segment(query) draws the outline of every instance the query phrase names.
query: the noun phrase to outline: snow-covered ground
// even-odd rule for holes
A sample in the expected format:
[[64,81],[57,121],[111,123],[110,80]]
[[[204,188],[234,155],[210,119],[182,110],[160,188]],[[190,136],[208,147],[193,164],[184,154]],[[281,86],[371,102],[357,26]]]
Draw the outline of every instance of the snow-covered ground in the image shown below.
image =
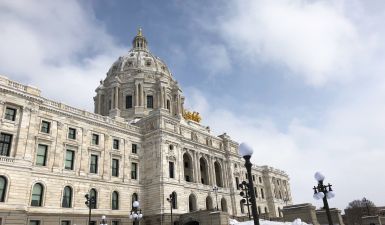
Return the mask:
[[[310,225],[306,223],[301,221],[301,219],[297,219],[292,222],[280,222],[264,220],[260,220],[260,225]],[[254,225],[254,221],[249,221],[241,222],[235,221],[237,220],[230,219],[230,225]]]

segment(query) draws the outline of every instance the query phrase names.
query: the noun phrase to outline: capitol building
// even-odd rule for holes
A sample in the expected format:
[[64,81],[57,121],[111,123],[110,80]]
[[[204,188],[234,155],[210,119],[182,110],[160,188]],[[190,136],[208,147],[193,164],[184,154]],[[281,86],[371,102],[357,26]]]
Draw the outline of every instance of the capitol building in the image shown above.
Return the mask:
[[[4,76],[0,77],[0,225],[100,225],[102,215],[106,216],[108,225],[127,225],[133,223],[129,218],[133,201],[139,201],[143,216],[140,225],[170,224],[171,207],[174,224],[183,225],[182,216],[202,212],[216,212],[235,218],[247,216],[247,207],[241,201],[239,184],[247,179],[244,160],[239,153],[239,144],[225,133],[218,136],[212,134],[208,126],[200,123],[199,113],[185,111],[184,104],[186,100],[180,87],[165,62],[149,51],[148,44],[140,29],[132,42],[132,49],[115,61],[96,89],[93,113],[45,98],[39,89],[13,81]],[[255,166],[251,169],[259,215],[266,218],[282,217],[281,209],[292,202],[289,178],[284,171],[267,166]],[[92,211],[91,223],[87,222],[89,210],[85,202],[87,193],[97,199]],[[175,197],[170,203],[167,199],[171,194]],[[212,190],[214,186],[218,187],[217,191]]]

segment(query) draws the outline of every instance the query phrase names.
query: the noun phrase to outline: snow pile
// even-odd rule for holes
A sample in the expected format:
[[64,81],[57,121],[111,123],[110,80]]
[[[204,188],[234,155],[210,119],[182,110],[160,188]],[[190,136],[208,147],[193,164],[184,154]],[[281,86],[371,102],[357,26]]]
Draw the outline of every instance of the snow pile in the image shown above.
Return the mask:
[[[301,221],[301,219],[297,219],[292,222],[282,222],[272,221],[264,220],[260,220],[260,225],[310,225],[306,223]],[[232,225],[254,225],[254,221],[238,222],[237,220],[231,219],[230,220],[229,224]]]

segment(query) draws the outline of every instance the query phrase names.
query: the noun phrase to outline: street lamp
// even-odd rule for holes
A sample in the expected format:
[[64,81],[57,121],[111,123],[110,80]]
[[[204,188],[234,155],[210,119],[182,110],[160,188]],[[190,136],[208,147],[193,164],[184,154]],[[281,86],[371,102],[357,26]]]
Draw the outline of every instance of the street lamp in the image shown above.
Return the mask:
[[89,196],[91,195],[87,193],[85,196],[86,200],[85,203],[89,209],[89,220],[88,224],[90,225],[91,223],[91,209],[95,206],[96,202],[95,196]]
[[331,187],[333,186],[329,183],[328,185],[324,185],[323,182],[325,178],[326,177],[319,172],[316,172],[314,176],[317,181],[318,181],[318,185],[313,187],[314,193],[313,198],[317,200],[321,199],[323,200],[324,208],[326,212],[329,224],[329,225],[333,225],[333,223],[331,217],[330,211],[327,199],[330,199],[334,197],[335,195]]
[[168,197],[167,200],[170,204],[171,214],[171,225],[173,225],[173,210],[172,212],[173,208],[173,203],[175,199],[174,191],[173,193],[169,195],[169,199]]
[[212,189],[215,194],[216,198],[216,209],[218,212],[218,201],[217,197],[218,187],[217,185],[214,185]]
[[106,217],[104,214],[102,217],[102,223],[99,225],[108,225],[106,221]]
[[247,205],[247,207],[249,219],[251,219],[250,210],[249,206],[252,205],[249,202],[249,189],[248,185],[246,181],[243,181],[240,185],[239,183],[239,187],[242,191],[240,192],[240,196],[241,196],[244,198],[240,201],[245,205]]
[[251,170],[252,164],[250,161],[251,156],[253,152],[252,148],[245,143],[242,143],[239,148],[239,151],[241,155],[245,160],[245,166],[247,171],[248,177],[248,183],[250,192],[249,192],[251,200],[252,212],[253,217],[254,221],[254,225],[259,225],[259,217],[257,213],[256,198],[255,199],[254,187],[252,179],[252,175]]
[[130,213],[129,218],[134,221],[134,225],[136,225],[139,220],[142,219],[143,215],[141,209],[139,207],[139,203],[138,201],[134,201],[132,205],[133,207]]

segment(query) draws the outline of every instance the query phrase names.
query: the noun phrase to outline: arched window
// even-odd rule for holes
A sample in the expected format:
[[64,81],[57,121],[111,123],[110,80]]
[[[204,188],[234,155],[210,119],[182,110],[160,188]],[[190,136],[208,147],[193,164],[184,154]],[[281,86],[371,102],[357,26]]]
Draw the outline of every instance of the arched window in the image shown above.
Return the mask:
[[94,188],[90,190],[90,198],[91,198],[93,197],[95,201],[94,204],[91,204],[91,208],[94,209],[98,208],[97,207],[97,201],[98,199],[97,192]]
[[193,167],[192,160],[191,156],[187,153],[184,153],[183,158],[184,173],[185,181],[189,182],[193,182]]
[[209,196],[207,196],[206,199],[206,209],[208,210],[212,210],[213,208],[213,202],[211,197]]
[[70,186],[66,186],[63,191],[62,206],[64,208],[71,208],[72,206],[72,194],[73,196],[72,188]]
[[197,210],[196,199],[196,197],[192,194],[190,194],[189,199],[189,212],[192,212]]
[[220,165],[217,161],[214,163],[215,173],[216,181],[216,185],[219,187],[223,187],[222,176],[222,170]]
[[227,206],[227,202],[225,198],[223,197],[221,200],[221,210],[224,212],[228,212]]
[[112,203],[111,201],[112,210],[118,210],[119,208],[119,195],[117,191],[114,191],[112,194]]
[[208,168],[206,160],[202,157],[199,162],[200,162],[200,169],[201,179],[201,183],[204,184],[208,185],[209,184],[208,177]]
[[36,183],[33,187],[32,193],[31,206],[42,206],[43,195],[44,193],[44,188],[42,184],[38,183]]
[[172,192],[173,198],[172,205],[173,209],[177,209],[177,194],[174,190],[174,192]]
[[167,100],[166,103],[166,107],[169,112],[170,110],[170,100]]
[[7,189],[7,181],[6,177],[2,176],[0,176],[0,202],[4,202],[5,200],[6,193]]
[[131,205],[132,207],[132,204],[136,201],[138,201],[138,194],[137,193],[133,193],[132,196],[132,200]]

